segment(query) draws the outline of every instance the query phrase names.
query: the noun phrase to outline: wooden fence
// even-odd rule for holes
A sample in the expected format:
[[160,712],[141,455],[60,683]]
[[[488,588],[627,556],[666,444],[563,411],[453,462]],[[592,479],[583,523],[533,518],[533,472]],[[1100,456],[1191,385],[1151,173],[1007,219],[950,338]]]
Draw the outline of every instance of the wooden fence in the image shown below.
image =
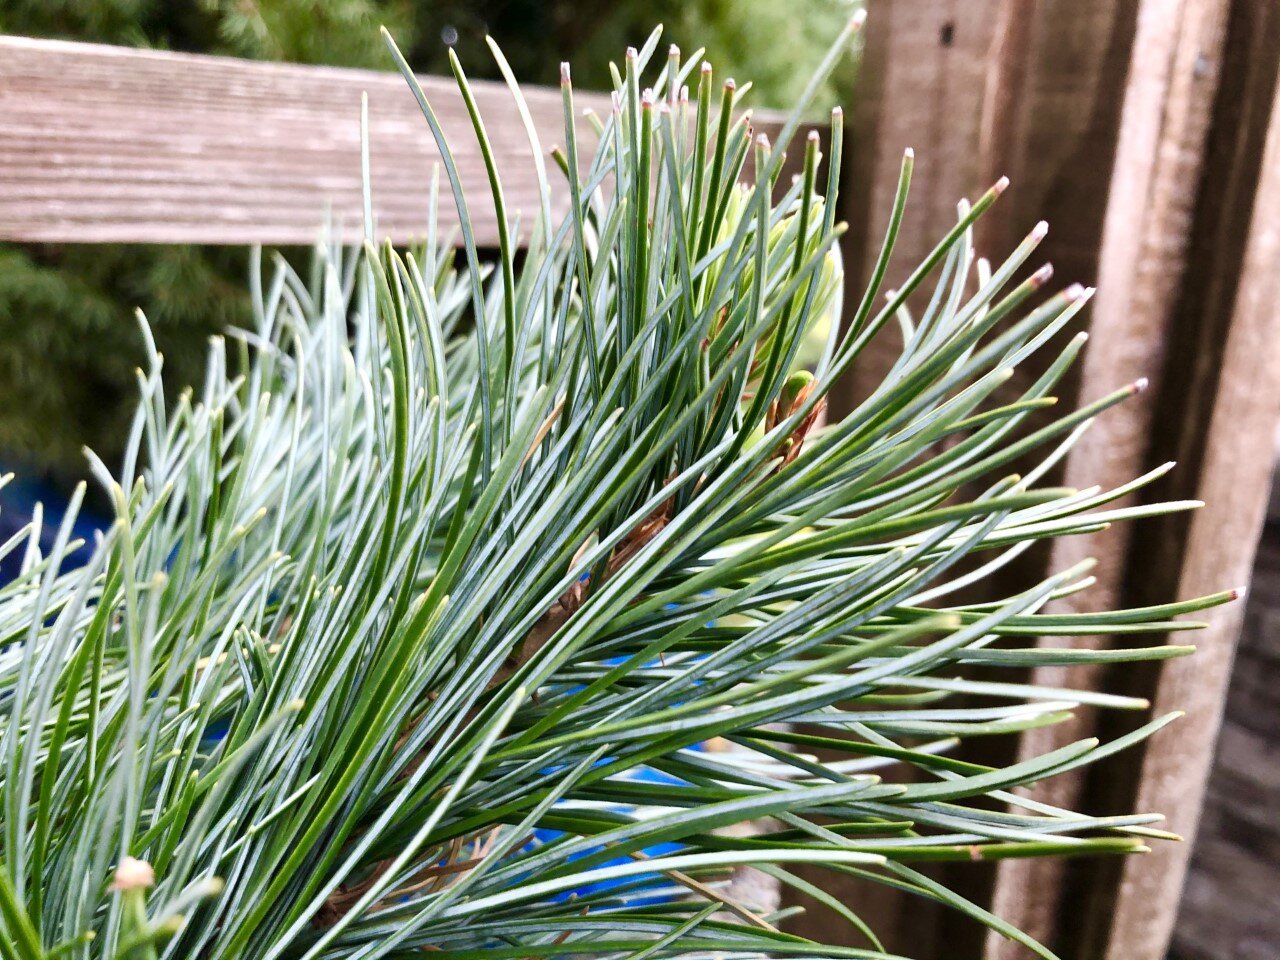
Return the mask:
[[[326,215],[358,232],[362,219],[359,117],[362,92],[369,97],[371,175],[379,230],[401,241],[427,230],[426,189],[438,152],[416,102],[399,74],[289,65],[7,37],[0,40],[0,237],[24,241],[312,244]],[[537,211],[538,197],[526,136],[507,90],[500,84],[476,83],[476,98],[484,115],[511,121],[488,123],[511,210]],[[423,78],[424,88],[440,108],[440,120],[455,149],[481,244],[496,244],[496,222],[482,160],[465,109],[451,79]],[[526,94],[534,121],[549,146],[564,139],[560,91],[532,89]],[[441,203],[442,230],[456,226],[451,205]],[[607,109],[608,98],[586,96],[583,106]]]
[[[414,98],[399,74],[262,62],[0,36],[0,239],[40,242],[98,242],[311,245],[327,217],[357,232],[362,219],[359,117],[362,93],[368,95],[371,178],[379,233],[403,242],[427,230],[426,188],[439,152]],[[540,202],[529,143],[509,90],[501,83],[477,81],[474,90],[503,179],[507,209],[531,223]],[[497,228],[487,176],[466,110],[453,80],[427,76],[421,79],[453,148],[481,245],[496,246]],[[561,91],[531,88],[524,91],[533,123],[545,147],[564,142]],[[576,105],[605,115],[611,108],[607,94],[576,94]],[[590,156],[595,142],[589,124],[579,123],[581,153]],[[452,205],[440,204],[440,230],[457,227]],[[768,114],[756,120],[763,133],[775,132],[781,123]]]
[[[854,303],[884,226],[902,147],[914,146],[918,160],[899,264],[912,263],[954,220],[954,202],[1008,173],[1015,186],[983,223],[979,244],[997,255],[1042,216],[1054,227],[1044,248],[1065,280],[1097,281],[1091,341],[1075,390],[1086,398],[1146,375],[1152,389],[1103,419],[1065,466],[1067,483],[1115,485],[1168,458],[1182,463],[1150,496],[1204,498],[1205,510],[1064,542],[1041,562],[1062,566],[1086,553],[1100,557],[1099,588],[1072,603],[1154,603],[1246,582],[1266,506],[1280,406],[1280,115],[1277,105],[1280,12],[1273,0],[868,0],[869,16],[842,203],[851,228],[845,254]],[[402,240],[426,231],[425,187],[436,149],[404,83],[393,75],[0,37],[0,240],[310,244],[325,214],[354,230],[360,222],[358,109],[362,90],[369,94],[372,171],[380,230]],[[1161,960],[1170,934],[1191,844],[1163,844],[1152,855],[1123,861],[968,865],[947,878],[968,895],[1079,960]],[[1038,795],[1096,811],[1135,806],[1169,813],[1171,830],[1194,836],[1242,608],[1212,610],[1198,656],[1116,679],[1101,671],[1047,671],[1045,681],[1114,686],[1149,696],[1158,712],[1180,707],[1191,716],[1148,743],[1135,777],[1133,754],[1086,777],[1054,779]],[[887,932],[887,946],[914,956],[1010,960],[1020,953],[962,920],[886,891],[851,887],[839,893]],[[475,93],[494,141],[510,208],[531,211],[537,201],[527,144],[507,90],[480,82]],[[425,79],[453,141],[484,244],[496,238],[483,168],[460,99],[449,81]],[[562,139],[559,92],[527,91],[535,126],[547,146]],[[1017,750],[1045,750],[1092,728],[1113,736],[1115,720],[1085,714],[1073,727],[1035,732]],[[846,404],[878,376],[874,359],[862,365],[846,388]],[[809,903],[808,925],[825,923],[822,907]],[[608,99],[582,96],[579,105],[603,110]]]
[[[1057,544],[1047,562],[1059,568],[1089,554],[1100,558],[1098,587],[1074,599],[1073,606],[1158,602],[1248,581],[1270,485],[1280,398],[1280,117],[1277,105],[1280,6],[1270,0],[871,0],[846,181],[846,216],[851,224],[849,283],[859,288],[884,218],[900,148],[909,143],[919,157],[903,260],[908,261],[952,222],[954,197],[975,194],[1001,172],[1014,184],[986,221],[980,243],[998,253],[1042,216],[1053,225],[1043,250],[1062,278],[1098,284],[1077,395],[1091,398],[1145,375],[1152,387],[1099,422],[1064,468],[1067,484],[1113,486],[1169,459],[1180,466],[1145,497],[1199,497],[1209,505],[1195,514],[1127,525]],[[1165,954],[1192,845],[1158,844],[1151,855],[1106,863],[1030,861],[957,871],[950,879],[972,897],[1076,960],[1161,960]],[[1195,833],[1243,605],[1212,611],[1196,656],[1116,678],[1101,671],[1047,670],[1042,680],[1104,686],[1150,697],[1155,712],[1184,709],[1189,717],[1149,741],[1137,768],[1132,754],[1082,777],[1055,778],[1038,788],[1038,796],[1100,812],[1136,807],[1168,813],[1168,828],[1191,840]],[[877,895],[866,911],[895,930],[892,945],[912,955],[1000,960],[1023,956],[1018,948],[942,913],[927,918],[918,903]],[[1021,749],[1040,751],[1098,729],[1105,737],[1120,732],[1115,720],[1084,715],[1078,723],[1029,734]],[[868,363],[857,375],[873,379],[878,372]]]

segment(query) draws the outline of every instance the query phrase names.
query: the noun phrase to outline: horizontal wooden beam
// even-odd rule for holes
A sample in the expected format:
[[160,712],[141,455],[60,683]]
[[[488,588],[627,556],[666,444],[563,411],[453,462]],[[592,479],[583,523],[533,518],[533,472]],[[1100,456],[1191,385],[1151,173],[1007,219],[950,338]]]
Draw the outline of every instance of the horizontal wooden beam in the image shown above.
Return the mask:
[[[426,231],[428,190],[439,153],[406,81],[392,73],[281,64],[73,43],[0,37],[0,238],[20,241],[308,244],[316,240],[327,216],[354,240],[361,226],[360,105],[362,91],[369,96],[371,171],[378,231],[403,241]],[[503,85],[480,82],[474,89],[502,171],[508,206],[530,222],[539,206],[530,148],[510,94]],[[496,224],[479,148],[453,81],[428,77],[421,80],[454,150],[480,243],[495,241]],[[563,142],[564,123],[559,92],[534,88],[525,93],[544,147]],[[456,227],[457,219],[450,202],[441,203],[441,228]],[[578,98],[583,107],[600,109],[608,99],[593,95]]]
[[[17,241],[248,244],[311,244],[329,217],[349,238],[358,238],[362,217],[359,122],[361,93],[369,97],[371,172],[378,233],[403,242],[426,233],[429,185],[440,154],[406,82],[395,73],[286,64],[0,36],[0,239]],[[473,90],[494,149],[509,212],[530,227],[540,205],[532,151],[511,94],[504,84],[477,80]],[[425,76],[421,81],[453,149],[480,245],[496,243],[496,219],[480,152],[461,97],[452,79]],[[530,87],[523,90],[544,151],[565,141],[560,90]],[[575,106],[602,114],[611,108],[607,94],[577,94]],[[440,230],[456,227],[457,218],[446,191],[440,206]],[[590,125],[578,122],[580,149],[587,158],[595,152]],[[757,117],[757,126],[768,134],[780,126],[772,117]],[[567,209],[567,190],[558,190],[556,213]]]

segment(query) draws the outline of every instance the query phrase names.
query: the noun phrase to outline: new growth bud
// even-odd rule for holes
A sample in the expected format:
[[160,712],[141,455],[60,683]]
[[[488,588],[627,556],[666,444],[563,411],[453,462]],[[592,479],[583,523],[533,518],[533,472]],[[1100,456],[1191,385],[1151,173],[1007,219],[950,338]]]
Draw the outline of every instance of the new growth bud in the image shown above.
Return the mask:
[[155,876],[153,867],[146,861],[127,856],[121,860],[116,869],[109,889],[120,892],[149,888],[155,885]]

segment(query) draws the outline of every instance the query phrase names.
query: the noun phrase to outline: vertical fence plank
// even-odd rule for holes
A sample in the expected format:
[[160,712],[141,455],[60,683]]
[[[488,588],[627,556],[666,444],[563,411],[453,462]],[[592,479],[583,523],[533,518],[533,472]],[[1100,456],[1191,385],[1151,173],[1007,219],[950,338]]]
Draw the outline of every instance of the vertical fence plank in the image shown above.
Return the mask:
[[[1144,0],[1140,12],[1104,223],[1090,346],[1082,366],[1083,392],[1101,392],[1159,372],[1166,351],[1173,307],[1186,261],[1187,243],[1222,48],[1227,3],[1223,0]],[[1079,443],[1067,462],[1066,483],[1079,485],[1123,483],[1144,469],[1156,390],[1125,405],[1121,415],[1101,418]],[[1099,560],[1099,587],[1079,596],[1095,610],[1117,603],[1127,542],[1141,529],[1127,523],[1097,534],[1061,540],[1055,545],[1054,566],[1066,566],[1092,555]]]
[[[1086,554],[1100,557],[1098,587],[1081,598],[1092,609],[1121,602],[1154,602],[1219,587],[1228,570],[1247,570],[1270,475],[1270,427],[1259,426],[1249,475],[1242,472],[1242,432],[1225,418],[1264,426],[1273,415],[1258,338],[1264,335],[1266,291],[1239,294],[1230,329],[1215,345],[1201,325],[1179,319],[1186,310],[1189,249],[1200,233],[1192,225],[1214,194],[1203,188],[1207,155],[1211,170],[1226,169],[1209,150],[1211,122],[1225,107],[1218,89],[1230,12],[1266,6],[1250,0],[1009,0],[964,4],[871,0],[845,201],[852,238],[846,249],[850,302],[859,295],[885,219],[901,147],[915,147],[918,169],[896,269],[905,271],[952,222],[954,200],[980,191],[996,174],[1009,174],[1014,186],[979,228],[980,253],[997,258],[1042,216],[1052,225],[1044,250],[1064,281],[1094,282],[1100,287],[1091,318],[1092,341],[1072,392],[1087,400],[1145,375],[1154,389],[1100,421],[1065,466],[1068,484],[1117,486],[1179,449],[1183,473],[1151,492],[1152,498],[1213,493],[1226,514],[1121,528],[1056,546],[1037,562],[1059,568]],[[947,872],[947,880],[1038,937],[1072,947],[1066,955],[1151,960],[1163,954],[1186,853],[1166,844],[1157,856],[1106,867],[1044,862],[1002,864],[996,877],[966,868]],[[1166,735],[1146,753],[1142,787],[1115,772],[1144,760],[1134,753],[1102,772],[1106,785],[1083,779],[1050,780],[1036,792],[1042,799],[1111,812],[1135,805],[1172,809],[1179,825],[1193,824],[1214,727],[1238,611],[1217,616],[1206,640],[1213,654],[1166,670],[1154,699],[1158,707],[1182,700],[1194,709],[1195,736]],[[1014,946],[890,897],[841,891],[888,927],[891,947],[923,956],[1021,957]],[[1021,744],[1021,754],[1040,753],[1076,736],[1120,731],[1086,712],[1073,727],[1038,732]],[[886,359],[864,358],[836,408],[848,411],[880,379]],[[1100,671],[1040,672],[1039,681],[1090,688],[1120,681]],[[1246,264],[1260,263],[1269,250],[1266,198],[1259,197]],[[1198,406],[1188,398],[1181,367],[1189,350],[1197,355],[1196,369],[1211,382]],[[1234,473],[1246,487],[1224,495],[1210,488]],[[1082,878],[1092,882],[1092,919],[1083,920]],[[1186,558],[1158,588],[1158,572],[1174,555]],[[1219,360],[1239,384],[1223,389],[1215,373]],[[1210,419],[1229,435],[1208,444],[1205,428]],[[980,86],[957,93],[948,84],[970,77]],[[1117,932],[1142,927],[1146,946]],[[1246,216],[1252,208],[1252,184],[1242,190]],[[1154,686],[1155,678],[1139,670],[1138,686]],[[949,55],[968,58],[968,64],[945,63]],[[1218,218],[1220,229],[1243,221]]]
[[[983,253],[997,260],[1040,218],[1050,223],[1050,233],[1040,252],[1053,264],[1059,282],[1098,283],[1106,257],[1102,250],[1114,174],[1119,171],[1118,142],[1139,6],[1138,2],[1039,2],[1029,5],[1010,0],[1006,8],[1023,40],[1012,52],[1026,62],[1005,65],[1004,112],[994,109],[988,170],[1008,173],[1013,185],[978,234]],[[977,869],[965,865],[949,867],[945,879],[970,897],[1043,939],[1053,939],[1059,903],[1050,881],[1058,862],[1033,863],[1013,862]],[[945,915],[943,940],[965,955],[1013,958],[1026,952],[956,915]],[[1050,570],[1062,569],[1046,549],[1029,553],[1020,564],[1002,574],[992,588],[1003,593],[1024,588]],[[1003,739],[974,746],[974,759],[991,764],[1009,763],[1027,752],[1039,753],[1051,748]],[[1078,372],[1058,389],[1067,404],[1090,399],[1119,385]],[[1027,387],[1041,371],[1035,362],[1017,370],[1014,390]],[[1092,309],[1084,318],[1096,330],[1099,320]],[[1111,418],[1127,416],[1124,409],[1109,413]],[[1100,351],[1095,340],[1085,357]]]
[[[1239,0],[1233,6],[1223,79],[1195,231],[1194,271],[1187,274],[1174,342],[1181,348],[1170,357],[1153,443],[1160,455],[1177,456],[1191,466],[1184,489],[1207,504],[1191,518],[1169,519],[1136,551],[1130,568],[1161,572],[1162,577],[1135,577],[1128,587],[1136,602],[1146,602],[1153,590],[1189,595],[1248,581],[1272,480],[1272,447],[1280,411],[1280,139],[1280,9],[1264,0]],[[1136,786],[1136,805],[1166,813],[1172,830],[1194,839],[1244,605],[1215,610],[1192,659],[1157,669],[1150,692],[1157,713],[1180,708],[1188,714],[1179,735],[1149,744]],[[1150,857],[1114,866],[1118,885],[1094,884],[1108,910],[1094,908],[1097,930],[1084,946],[1106,960],[1161,960],[1174,924],[1191,848],[1191,842],[1157,848]]]
[[[955,221],[957,200],[976,193],[984,172],[980,158],[984,99],[989,83],[989,54],[993,46],[1001,0],[869,0],[864,49],[851,123],[849,155],[842,195],[843,214],[852,227],[845,248],[847,279],[846,302],[856,303],[862,293],[887,223],[904,150],[912,148],[916,155],[910,200],[902,225],[896,256],[885,283],[890,287],[901,281]],[[879,380],[892,362],[893,346],[886,340],[866,350],[842,394],[832,398],[833,410],[843,414]]]
[[[1207,592],[1227,582],[1247,582],[1264,517],[1265,500],[1271,484],[1269,445],[1280,419],[1280,310],[1280,272],[1280,116],[1272,126],[1232,325],[1223,358],[1198,493],[1207,505],[1191,524],[1178,591],[1187,596]],[[1166,739],[1147,750],[1137,797],[1139,807],[1167,812],[1171,828],[1193,839],[1218,729],[1243,607],[1236,605],[1213,613],[1207,631],[1198,639],[1199,654],[1192,660],[1163,669],[1154,706],[1157,713],[1179,708],[1189,713],[1185,728],[1176,742]],[[1170,938],[1191,844],[1161,847],[1141,864],[1126,865],[1116,906],[1108,960],[1160,960]]]
[[[1136,15],[1136,0],[1006,0],[960,4],[870,0],[866,52],[860,74],[846,200],[852,239],[846,251],[850,302],[859,296],[885,220],[901,146],[915,147],[917,172],[895,268],[908,270],[955,220],[954,201],[975,196],[999,175],[1008,175],[1014,184],[978,228],[979,253],[998,259],[1042,217],[1052,224],[1043,251],[1063,281],[1091,281],[1097,274],[1099,244],[1122,100],[1118,95],[1127,73]],[[852,888],[845,893],[873,919],[886,919],[887,946],[921,956],[977,956],[983,949],[983,931],[974,924],[917,900],[869,895]],[[989,864],[941,870],[947,882],[979,902],[990,902],[993,877]],[[887,358],[863,357],[836,409],[850,410],[882,376]],[[997,760],[1011,759],[1015,744],[982,748],[1004,753]],[[946,57],[967,58],[968,64],[938,65]],[[1052,900],[1030,899],[1027,907],[1051,906]],[[952,85],[967,80],[971,85],[956,91]],[[1021,918],[1035,928],[1034,916]]]
[[[1144,0],[1139,9],[1126,80],[1102,235],[1090,344],[1081,371],[1080,395],[1088,399],[1136,379],[1158,376],[1169,339],[1173,306],[1185,265],[1189,230],[1216,84],[1226,16],[1226,0]],[[1114,487],[1149,469],[1149,436],[1158,390],[1149,390],[1096,422],[1069,457],[1064,476],[1067,485]],[[1002,863],[993,899],[994,910],[1040,939],[1053,943],[1075,934],[1061,929],[1060,903],[1072,866],[1056,861]],[[1059,602],[1059,610],[1096,611],[1122,602],[1131,539],[1143,536],[1142,524],[1121,524],[1100,533],[1060,540],[1054,546],[1049,564],[1059,570],[1092,556],[1098,560],[1095,588]],[[1020,750],[1023,757],[1037,755],[1096,732],[1096,717],[1084,710],[1071,722],[1026,733]],[[1048,779],[1031,793],[1043,802],[1075,809],[1084,801],[1085,774]],[[1103,685],[1105,672],[1094,667],[1038,669],[1035,680],[1046,685],[1090,689]],[[1017,948],[992,935],[987,946],[993,957],[1019,957]],[[1075,645],[1100,646],[1102,638],[1074,638]]]
[[[916,158],[911,197],[887,284],[897,284],[955,221],[957,200],[980,193],[987,173],[981,158],[985,98],[994,81],[990,75],[990,52],[996,46],[999,13],[1007,0],[869,0],[864,46],[851,118],[847,165],[843,178],[841,214],[851,225],[844,251],[847,276],[846,303],[858,302],[886,226],[904,149],[914,148]],[[932,903],[831,873],[803,870],[810,879],[821,883],[874,926],[889,949],[913,956],[928,956],[936,951],[939,926]],[[882,377],[894,359],[894,344],[886,336],[865,351],[841,393],[830,399],[836,414],[847,413]],[[790,900],[808,911],[797,926],[838,943],[866,947],[866,939],[834,914],[807,898],[796,896]]]

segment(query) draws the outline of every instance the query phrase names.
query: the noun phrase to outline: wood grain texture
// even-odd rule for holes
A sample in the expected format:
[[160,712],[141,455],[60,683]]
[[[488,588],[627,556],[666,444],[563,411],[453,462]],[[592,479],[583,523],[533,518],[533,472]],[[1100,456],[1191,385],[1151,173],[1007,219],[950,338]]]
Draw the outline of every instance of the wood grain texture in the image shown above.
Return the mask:
[[[1144,0],[1140,8],[1103,227],[1090,345],[1084,359],[1082,393],[1091,398],[1138,379],[1158,376],[1167,347],[1174,302],[1185,267],[1190,227],[1218,75],[1228,0]],[[1119,416],[1101,417],[1068,457],[1066,484],[1116,486],[1143,471],[1157,391],[1147,391],[1125,405]],[[1080,602],[1092,610],[1109,608],[1117,602],[1128,540],[1141,528],[1123,523],[1097,534],[1063,539],[1055,544],[1053,566],[1063,568],[1091,556],[1098,560],[1099,587],[1079,595],[1064,608]]]
[[[1188,597],[1248,581],[1264,520],[1272,477],[1271,444],[1280,420],[1280,273],[1280,101],[1280,26],[1273,4],[1259,25],[1260,5],[1253,5],[1241,18],[1254,26],[1253,41],[1261,40],[1249,76],[1234,78],[1229,92],[1249,105],[1245,123],[1222,130],[1222,140],[1237,146],[1214,172],[1241,194],[1225,204],[1253,202],[1240,258],[1219,265],[1236,281],[1225,336],[1214,315],[1204,319],[1198,341],[1182,341],[1200,361],[1177,389],[1206,397],[1210,404],[1207,415],[1187,417],[1181,424],[1184,444],[1191,445],[1197,465],[1195,493],[1207,504],[1187,522],[1177,573],[1177,594]],[[1161,666],[1153,698],[1154,713],[1184,709],[1188,716],[1177,738],[1158,739],[1147,747],[1138,783],[1136,806],[1165,812],[1172,830],[1194,839],[1213,755],[1244,606],[1237,603],[1208,612],[1208,629],[1197,638],[1197,656]],[[1106,944],[1105,960],[1161,960],[1167,948],[1191,850],[1191,843],[1157,847],[1149,857],[1123,864]],[[1253,121],[1260,115],[1267,135],[1261,154],[1250,148]]]
[[[1030,270],[1046,259],[1054,263],[1060,282],[1094,282],[1122,99],[1137,3],[1108,0],[995,0],[971,3],[929,3],[918,0],[872,0],[853,133],[852,161],[846,179],[847,217],[851,224],[846,302],[856,302],[884,227],[903,145],[916,148],[916,172],[895,268],[900,278],[954,222],[956,200],[977,195],[1000,175],[1009,175],[1013,184],[976,230],[979,253],[998,260],[1044,217],[1052,228]],[[917,900],[880,893],[873,897],[850,885],[847,894],[868,919],[879,918],[890,948],[924,957],[979,956],[985,948],[980,926]],[[887,338],[879,351],[867,350],[837,406],[849,411],[879,381],[896,351]],[[994,876],[990,864],[941,868],[945,881],[979,903],[989,903]],[[1048,928],[1059,906],[1054,896],[1030,896],[1021,891],[1020,918],[1034,928]],[[973,745],[985,754],[974,759],[998,763],[1011,761],[1015,743]],[[1040,554],[999,589],[1020,590],[1046,559]],[[1066,384],[1066,400],[1072,400],[1073,384]]]
[[1280,937],[1280,912],[1275,909],[1276,891],[1280,889],[1280,742],[1280,489],[1273,480],[1272,496],[1252,575],[1223,721],[1182,899],[1169,960],[1272,960]]
[[[847,188],[849,303],[858,298],[884,224],[902,145],[916,148],[918,172],[903,232],[898,271],[912,264],[954,219],[952,204],[1005,172],[1013,185],[977,230],[981,253],[997,259],[1042,216],[1052,227],[1042,250],[1062,281],[1094,282],[1100,289],[1090,316],[1091,342],[1075,382],[1063,384],[1066,401],[1090,400],[1145,375],[1153,388],[1100,420],[1066,466],[1067,484],[1117,486],[1168,458],[1184,462],[1178,476],[1147,493],[1150,499],[1200,496],[1215,452],[1208,424],[1218,419],[1218,371],[1237,321],[1232,298],[1244,253],[1224,240],[1251,217],[1253,193],[1246,176],[1213,224],[1196,225],[1204,210],[1224,200],[1205,172],[1228,169],[1213,147],[1240,121],[1220,85],[1229,13],[1265,6],[1245,0],[1007,0],[959,5],[898,0],[872,0]],[[944,871],[946,882],[1072,957],[1161,957],[1175,913],[1184,846],[1164,845],[1159,856],[1107,862],[1004,862],[995,876],[967,866]],[[1098,588],[1082,596],[1089,609],[1121,603],[1158,602],[1224,587],[1224,570],[1240,568],[1245,579],[1271,468],[1270,442],[1255,447],[1244,489],[1215,495],[1236,519],[1227,545],[1193,540],[1186,519],[1129,526],[1055,546],[1053,557],[1033,557],[1015,576],[1029,577],[1088,555],[1100,556]],[[1167,807],[1187,830],[1207,771],[1208,748],[1197,745],[1216,725],[1210,704],[1222,704],[1221,657],[1228,657],[1235,626],[1226,610],[1206,639],[1218,649],[1200,664],[1187,661],[1188,678],[1206,674],[1205,694],[1175,685],[1181,664],[1157,678],[1146,671],[1042,671],[1038,681],[1090,689],[1135,684],[1158,704],[1187,698],[1200,715],[1152,742],[1141,789],[1131,773],[1144,759],[1133,752],[1091,777],[1061,778],[1039,786],[1037,797],[1098,812]],[[1023,958],[1027,952],[914,901],[848,887],[839,893],[885,930],[889,947],[915,956]],[[1096,731],[1113,736],[1127,728],[1085,713],[1076,723],[1032,734],[1018,750],[1027,757]],[[849,411],[879,379],[894,347],[886,345],[883,356],[868,351],[839,405]],[[1240,388],[1264,406],[1270,391],[1254,371],[1239,367]],[[1209,559],[1220,568],[1217,580],[1194,589],[1184,573]],[[1185,773],[1176,796],[1157,785],[1170,776],[1157,759]],[[1190,309],[1197,285],[1215,285],[1219,292]],[[983,745],[989,762],[1008,762],[998,746]],[[1140,928],[1145,946],[1127,939]]]
[[1215,761],[1180,907],[1171,956],[1184,960],[1272,960],[1276,944],[1280,943],[1280,912],[1273,908],[1280,884],[1280,764],[1280,602],[1280,504],[1274,495],[1254,571],[1222,729],[1215,752]]
[[[847,314],[861,298],[889,218],[904,149],[913,147],[916,157],[910,198],[886,287],[897,285],[955,223],[957,200],[978,195],[991,185],[980,148],[984,136],[983,121],[993,112],[985,105],[999,84],[991,78],[991,52],[997,41],[997,14],[1006,0],[869,0],[856,98],[850,120],[848,159],[842,178],[841,215],[851,226],[844,246]],[[914,957],[934,957],[942,947],[941,909],[932,903],[844,876],[815,869],[797,871],[829,890],[871,924],[890,951]],[[848,379],[830,399],[835,414],[846,414],[880,382],[898,353],[891,331],[864,350]],[[784,891],[785,902],[805,907],[806,913],[792,924],[797,931],[835,943],[865,947],[868,941],[852,926],[813,900]]]
[[[406,82],[394,73],[285,64],[0,36],[0,239],[16,241],[249,244],[311,244],[329,217],[347,238],[358,239],[362,216],[359,128],[361,93],[369,96],[371,173],[378,234],[403,242],[426,232],[429,186],[440,154]],[[474,93],[494,149],[509,213],[528,233],[540,204],[532,151],[509,90],[502,84],[475,80]],[[480,245],[493,246],[498,238],[493,203],[476,138],[453,78],[420,78],[453,149]],[[565,142],[560,90],[529,88],[524,91],[543,150]],[[607,95],[578,92],[575,106],[602,114],[610,109]],[[457,217],[445,186],[440,207],[440,229],[456,228]],[[577,126],[583,163],[594,153],[594,135],[581,119]],[[772,136],[780,125],[776,117],[760,112],[756,127]],[[552,190],[557,215],[567,209],[567,190]]]
[[[1139,6],[1131,45],[1111,45],[1128,62],[1112,162],[1094,175],[1098,193],[1107,188],[1098,173],[1111,175],[1098,246],[1097,294],[1092,311],[1089,344],[1080,373],[1079,396],[1086,401],[1139,378],[1158,377],[1170,339],[1173,307],[1183,272],[1225,28],[1227,0],[1146,0]],[[1065,471],[1066,485],[1115,487],[1151,468],[1149,435],[1159,384],[1098,420],[1069,456]],[[1000,865],[992,904],[996,912],[1041,940],[1058,946],[1076,934],[1062,910],[1075,866],[1058,861],[1010,862]],[[1049,562],[1052,569],[1064,569],[1089,557],[1097,560],[1095,587],[1055,604],[1058,610],[1076,612],[1104,610],[1123,603],[1131,538],[1143,536],[1142,524],[1119,524],[1103,532],[1056,541]],[[1021,741],[1020,758],[1036,756],[1097,732],[1097,718],[1088,710],[1066,723],[1026,733]],[[1030,792],[1039,801],[1073,809],[1089,805],[1084,772],[1045,781]],[[1107,684],[1106,671],[1087,667],[1037,669],[1035,682],[1064,688],[1097,689]],[[992,934],[987,945],[992,958],[1019,958],[1021,949]],[[1050,638],[1053,645],[1102,646],[1104,640],[1096,638]],[[1090,177],[1089,167],[1079,167],[1079,175]]]
[[[843,179],[842,212],[851,229],[846,247],[846,304],[856,304],[861,297],[887,225],[904,151],[912,147],[916,156],[910,196],[893,261],[886,279],[886,290],[901,282],[956,221],[956,202],[966,196],[974,198],[989,186],[979,150],[990,89],[990,52],[996,39],[996,15],[1004,0],[869,0],[864,50],[858,78],[858,94],[851,119],[849,159]],[[840,391],[831,398],[833,412],[846,413],[879,382],[894,359],[895,347],[887,337],[871,344]]]
[[[428,189],[439,154],[406,82],[391,73],[289,65],[7,37],[0,39],[0,238],[27,241],[309,244],[316,239],[327,215],[348,234],[357,238],[362,219],[359,127],[361,92],[369,94],[372,179],[379,232],[403,241],[426,230]],[[538,208],[529,147],[508,92],[493,84],[477,83],[476,94],[498,157],[510,209],[530,218]],[[476,140],[454,84],[441,78],[422,78],[455,152],[481,243],[496,240],[493,209]],[[535,90],[526,94],[547,145],[564,139],[559,93]],[[441,227],[457,226],[451,203],[443,202]]]

